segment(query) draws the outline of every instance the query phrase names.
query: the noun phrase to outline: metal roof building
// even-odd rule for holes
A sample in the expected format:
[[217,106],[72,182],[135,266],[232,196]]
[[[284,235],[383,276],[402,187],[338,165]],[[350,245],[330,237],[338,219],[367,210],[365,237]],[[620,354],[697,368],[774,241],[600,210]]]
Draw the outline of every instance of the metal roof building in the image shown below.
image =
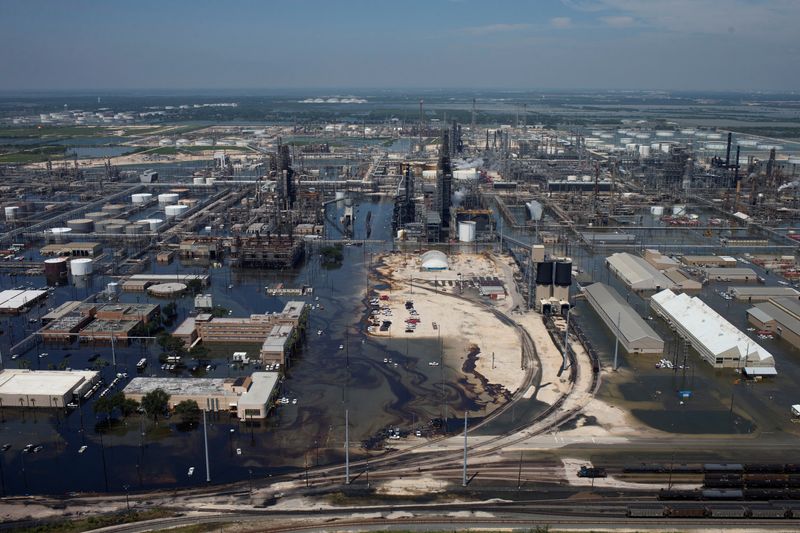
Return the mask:
[[618,338],[621,345],[627,352],[632,354],[636,353],[659,354],[663,353],[664,342],[661,338],[614,289],[602,283],[595,283],[585,288],[585,292],[587,300],[606,325]]
[[5,407],[64,407],[77,397],[82,395],[95,383],[100,379],[100,373],[96,371],[6,369],[0,372],[0,400]]
[[634,290],[661,290],[675,287],[675,283],[667,277],[660,271],[642,258],[624,252],[622,253],[615,253],[606,258],[606,263],[609,269],[616,275],[630,288]]
[[796,299],[800,297],[800,292],[790,287],[776,287],[754,286],[737,286],[728,288],[728,293],[738,300],[746,300],[751,302],[766,301],[772,298],[792,297]]
[[766,350],[729,322],[697,297],[690,297],[686,294],[676,294],[669,290],[664,290],[651,297],[650,306],[658,315],[667,320],[680,336],[687,340],[698,353],[710,364],[715,367],[774,367],[775,363],[772,354]]
[[706,276],[709,280],[720,281],[756,281],[758,276],[754,270],[750,268],[738,267],[711,267],[704,269]]
[[796,347],[800,347],[800,301],[795,297],[787,298],[773,298],[766,302],[762,302],[747,310],[748,321],[759,329],[768,330]]

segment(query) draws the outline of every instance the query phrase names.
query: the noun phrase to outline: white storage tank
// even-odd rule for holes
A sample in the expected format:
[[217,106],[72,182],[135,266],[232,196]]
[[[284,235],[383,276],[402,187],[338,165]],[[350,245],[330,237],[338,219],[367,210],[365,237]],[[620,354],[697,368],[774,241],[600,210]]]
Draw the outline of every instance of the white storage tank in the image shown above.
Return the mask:
[[172,218],[180,216],[188,210],[188,206],[179,204],[173,205],[167,205],[165,208],[165,213],[168,218]]
[[149,231],[157,231],[159,227],[163,222],[163,219],[153,218],[149,219],[146,219],[141,222],[147,222],[149,225]]
[[335,194],[335,200],[337,201],[342,200],[345,198],[346,194],[346,192],[344,191],[336,191]]
[[196,185],[204,185],[206,182],[206,178],[202,177],[194,177],[193,180],[193,184]]
[[19,207],[17,206],[8,206],[10,207],[5,207],[4,211],[6,220],[14,220],[16,219],[19,212]]
[[57,228],[52,228],[46,231],[46,240],[57,243],[61,243],[66,241],[72,229],[67,227],[55,227]]
[[71,228],[74,232],[79,233],[91,233],[94,229],[94,220],[86,218],[80,219],[73,219],[67,221],[67,227]]
[[710,133],[706,135],[709,140],[721,140],[722,138],[722,134],[716,133]]
[[476,181],[478,178],[478,171],[474,168],[467,169],[458,169],[453,172],[453,177],[455,180],[468,181]]
[[659,137],[665,138],[674,136],[674,132],[667,130],[658,130],[660,131],[656,131],[656,136]]
[[672,214],[675,215],[684,215],[686,212],[686,205],[678,204],[672,206]]
[[651,205],[650,210],[651,215],[658,216],[662,216],[664,212],[664,210],[663,206],[652,206]]
[[639,146],[639,153],[641,157],[649,157],[650,153],[650,147],[648,146],[643,145]]
[[120,284],[117,282],[109,282],[107,285],[106,291],[108,295],[118,295],[120,291]]
[[90,275],[93,270],[93,264],[92,259],[88,258],[77,258],[70,261],[70,271],[73,276],[83,276]]
[[151,201],[153,196],[151,193],[135,193],[137,194],[132,194],[131,198],[133,204],[145,204]]
[[474,242],[476,237],[476,228],[477,224],[473,221],[462,221],[458,223],[458,236],[460,242]]
[[158,195],[158,203],[161,205],[167,205],[174,204],[178,201],[179,197],[178,193],[163,193]]
[[423,179],[431,179],[436,178],[437,172],[436,170],[423,170],[422,175]]

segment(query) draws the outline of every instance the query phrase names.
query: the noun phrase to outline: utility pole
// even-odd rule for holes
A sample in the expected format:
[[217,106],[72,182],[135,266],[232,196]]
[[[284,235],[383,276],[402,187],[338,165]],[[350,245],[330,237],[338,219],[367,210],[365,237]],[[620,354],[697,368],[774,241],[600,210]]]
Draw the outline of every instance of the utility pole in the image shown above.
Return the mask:
[[523,451],[520,451],[520,455],[518,473],[518,478],[517,489],[520,490],[521,488],[521,479],[522,465]]
[[349,410],[346,410],[345,415],[346,418],[345,423],[345,445],[346,467],[346,477],[345,481],[348,486],[350,483],[350,474],[349,467],[350,469],[349,460]]
[[206,412],[207,411],[203,410],[203,427],[204,443],[205,455],[206,475],[206,479],[207,483],[210,483],[210,470],[208,448],[207,428],[206,421]]
[[619,339],[620,329],[621,313],[622,312],[618,313],[618,318],[616,326],[615,345],[614,357],[613,370],[616,371],[618,367],[618,355]]
[[464,442],[463,461],[462,484],[463,488],[467,486],[467,440],[468,416],[468,413],[469,412],[465,411],[464,422]]
[[569,322],[570,310],[568,307],[566,318],[566,324],[564,336],[563,363],[562,361],[562,371],[564,371],[568,368],[567,363],[569,348],[568,336]]

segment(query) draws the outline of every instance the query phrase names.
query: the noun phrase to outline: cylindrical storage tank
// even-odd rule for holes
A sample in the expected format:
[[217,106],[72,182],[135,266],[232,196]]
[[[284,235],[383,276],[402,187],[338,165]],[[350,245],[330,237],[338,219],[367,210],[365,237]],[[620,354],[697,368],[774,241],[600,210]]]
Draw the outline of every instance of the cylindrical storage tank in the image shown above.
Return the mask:
[[335,200],[339,201],[344,199],[346,195],[346,192],[344,191],[336,191],[335,194]]
[[650,135],[646,133],[640,133],[635,135],[635,138],[640,140],[649,139],[650,137]]
[[108,282],[106,290],[107,294],[112,295],[118,295],[120,290],[120,284],[117,282]]
[[650,148],[651,147],[643,145],[639,146],[639,153],[641,157],[649,157],[650,153]]
[[133,204],[145,204],[151,201],[153,196],[151,193],[135,193],[137,194],[132,194],[131,199]]
[[14,220],[16,219],[19,212],[19,207],[17,206],[8,206],[10,207],[5,207],[4,211],[6,220]]
[[800,165],[800,157],[791,157],[789,158],[788,159],[788,163],[791,164],[796,165]]
[[124,225],[108,223],[105,227],[104,233],[109,234],[122,234],[124,229]]
[[709,140],[718,140],[722,139],[722,134],[716,133],[710,133],[706,135]]
[[107,204],[101,208],[101,211],[108,214],[110,216],[116,215],[124,211],[126,206],[121,204]]
[[47,281],[51,283],[56,283],[65,279],[67,274],[67,259],[64,257],[59,257],[57,258],[52,258],[44,260],[44,271]]
[[677,204],[672,206],[672,214],[675,215],[684,215],[686,212],[686,206],[684,205]]
[[422,175],[423,179],[431,179],[435,178],[437,174],[437,170],[423,170]]
[[142,228],[142,232],[146,232],[145,233],[150,231],[150,224],[148,220],[138,220],[140,221],[135,221],[132,223]]
[[72,229],[67,227],[55,227],[57,228],[52,228],[46,231],[46,240],[57,243],[65,242],[67,239]]
[[553,261],[545,261],[537,264],[536,279],[536,284],[541,285],[549,285],[553,283]]
[[476,228],[477,224],[473,221],[462,221],[458,223],[458,236],[460,242],[474,242],[476,237]]
[[135,235],[144,233],[145,229],[141,225],[135,224],[130,224],[124,227],[124,233],[130,235]]
[[124,226],[128,224],[128,221],[125,219],[117,218],[114,218],[106,220],[107,225],[110,224],[119,225]]
[[167,205],[165,208],[166,217],[171,218],[177,217],[185,213],[189,209],[188,206],[178,204],[174,205]]
[[571,278],[572,266],[571,262],[565,262],[561,261],[556,263],[555,272],[555,277],[554,284],[562,287],[571,285]]
[[159,227],[163,222],[163,219],[153,218],[149,219],[144,220],[148,222],[150,231],[157,231]]
[[217,178],[210,177],[208,178],[206,178],[206,184],[208,185],[212,185],[215,183],[216,179]]
[[652,215],[657,216],[662,216],[664,212],[664,210],[663,206],[651,206],[650,211]]
[[453,177],[455,180],[466,181],[477,181],[478,177],[478,171],[474,168],[467,169],[458,169],[453,172]]
[[672,137],[674,136],[674,132],[666,130],[659,130],[661,131],[656,131],[656,136],[664,138],[665,137]]
[[737,144],[743,147],[755,147],[758,145],[758,141],[754,139],[743,139],[737,141]]
[[203,177],[197,177],[193,178],[193,184],[196,185],[203,185],[206,183],[206,179]]
[[74,232],[79,233],[91,233],[94,229],[94,220],[86,218],[80,219],[73,219],[67,221],[67,227],[71,228]]
[[95,221],[95,233],[104,233],[108,224],[109,223],[105,220],[97,220],[99,221]]
[[633,143],[633,138],[629,137],[622,137],[624,138],[620,138],[619,141],[620,145],[625,145]]
[[186,292],[188,288],[186,284],[175,282],[169,282],[148,286],[147,292],[153,296],[162,297],[173,297],[178,296]]
[[90,275],[93,270],[93,264],[92,259],[88,258],[77,258],[70,261],[70,271],[73,276],[83,276]]
[[100,211],[101,212],[90,212],[85,214],[84,217],[85,218],[97,221],[97,220],[101,220],[109,217],[109,213]]
[[167,205],[174,204],[179,200],[179,195],[174,193],[163,193],[158,195],[158,203],[161,205]]

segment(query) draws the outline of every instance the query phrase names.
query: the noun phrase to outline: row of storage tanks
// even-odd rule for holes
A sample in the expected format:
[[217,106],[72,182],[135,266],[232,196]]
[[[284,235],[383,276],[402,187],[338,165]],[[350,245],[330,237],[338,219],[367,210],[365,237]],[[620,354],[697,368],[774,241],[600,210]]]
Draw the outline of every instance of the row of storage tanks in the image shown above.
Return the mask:
[[666,209],[671,209],[672,215],[677,216],[682,216],[686,214],[687,205],[678,204],[671,206],[671,208],[666,208],[663,206],[651,206],[650,211],[651,215],[656,216],[663,216]]
[[44,260],[44,265],[45,277],[49,280],[62,280],[66,278],[67,270],[74,276],[87,276],[92,274],[93,270],[93,262],[91,258],[77,258],[69,259],[65,257],[57,257]]

